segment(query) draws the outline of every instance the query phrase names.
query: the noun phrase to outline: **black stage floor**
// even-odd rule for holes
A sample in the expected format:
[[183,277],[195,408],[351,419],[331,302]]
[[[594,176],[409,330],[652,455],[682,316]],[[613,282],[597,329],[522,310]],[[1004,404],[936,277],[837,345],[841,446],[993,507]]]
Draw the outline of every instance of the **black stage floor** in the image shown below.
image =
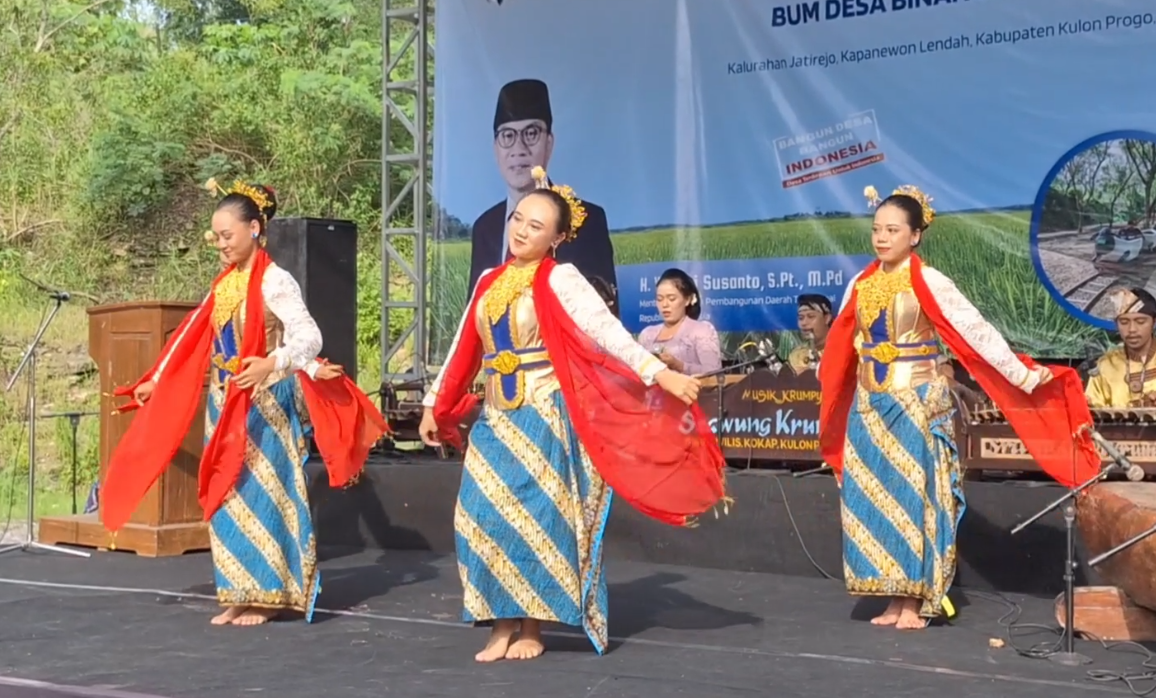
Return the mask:
[[[1123,684],[1089,681],[1086,670],[1139,671],[1143,656],[1082,641],[1077,647],[1096,661],[1090,667],[1066,667],[988,646],[991,639],[1008,639],[1005,617],[1019,604],[1023,623],[1053,624],[1052,600],[962,592],[954,597],[961,613],[953,625],[906,633],[869,625],[870,603],[857,608],[838,582],[805,578],[609,561],[612,650],[604,657],[595,656],[585,639],[569,628],[550,635],[546,656],[534,662],[476,665],[471,659],[489,632],[459,624],[460,590],[452,557],[416,552],[359,553],[325,560],[322,606],[339,612],[319,614],[316,623],[280,622],[257,628],[210,627],[211,563],[206,555],[150,560],[123,553],[98,554],[87,560],[44,554],[14,554],[0,558],[0,698],[59,698],[63,696],[222,698],[262,695],[290,698],[382,696],[483,698],[513,696],[620,698],[875,695],[949,698],[1007,695],[1056,698],[1110,693],[1128,695]],[[1015,629],[1017,646],[1054,642],[1055,635]]]

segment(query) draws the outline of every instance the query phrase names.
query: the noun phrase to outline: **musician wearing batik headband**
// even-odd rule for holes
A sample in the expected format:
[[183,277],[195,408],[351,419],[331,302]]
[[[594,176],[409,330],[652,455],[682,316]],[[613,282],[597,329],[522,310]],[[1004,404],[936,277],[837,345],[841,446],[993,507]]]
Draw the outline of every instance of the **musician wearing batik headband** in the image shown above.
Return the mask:
[[956,568],[956,532],[964,507],[961,470],[953,429],[953,403],[947,378],[938,371],[941,341],[1005,414],[1015,432],[1047,473],[1069,486],[1098,472],[1099,458],[1081,428],[1092,423],[1078,376],[1070,369],[1047,369],[1016,353],[946,276],[923,263],[916,253],[936,216],[929,197],[910,185],[881,200],[873,187],[864,191],[875,210],[871,238],[878,259],[852,280],[828,337],[819,373],[821,387],[820,448],[824,461],[832,467],[841,486],[845,581],[850,594],[889,597],[890,605],[872,623],[904,629],[922,629],[942,608]]
[[696,404],[700,381],[672,370],[633,339],[577,267],[555,261],[555,254],[571,240],[586,216],[581,202],[568,187],[550,186],[543,171],[534,172],[539,187],[519,201],[511,217],[508,242],[514,259],[481,275],[444,365],[423,403],[425,408],[419,431],[428,446],[444,441],[462,449],[459,425],[477,404],[470,389],[480,369],[487,376],[482,414],[470,432],[454,519],[458,565],[464,590],[464,621],[494,624],[487,645],[474,657],[478,662],[535,658],[544,651],[540,623],[545,620],[582,627],[599,655],[607,649],[607,587],[602,565],[602,540],[612,493],[659,521],[682,526],[723,499],[724,460],[705,417]]
[[820,294],[802,294],[797,299],[797,316],[798,328],[804,339],[805,343],[794,348],[788,356],[787,363],[796,374],[815,369],[818,365],[825,347],[829,328],[833,318],[832,304],[828,297]]
[[223,195],[213,213],[211,239],[227,264],[202,303],[187,316],[163,349],[158,362],[137,382],[114,393],[133,400],[119,411],[140,410],[114,452],[100,494],[101,521],[114,534],[125,525],[147,491],[168,466],[189,431],[209,376],[203,453],[199,471],[199,500],[208,521],[218,600],[225,610],[211,620],[214,625],[260,625],[284,610],[299,611],[311,620],[320,585],[304,468],[311,434],[320,452],[333,488],[351,484],[361,471],[371,447],[387,430],[384,418],[370,400],[336,367],[325,368],[317,358],[323,339],[291,274],[272,263],[264,248],[266,226],[277,210],[272,189],[238,182],[226,190],[210,180],[209,190]]
[[1086,393],[1089,405],[1094,408],[1156,407],[1156,342],[1154,338],[1154,324],[1156,320],[1156,300],[1150,292],[1140,288],[1116,291],[1112,298],[1117,329],[1122,341],[1122,346],[1110,349],[1099,360],[1087,386]]

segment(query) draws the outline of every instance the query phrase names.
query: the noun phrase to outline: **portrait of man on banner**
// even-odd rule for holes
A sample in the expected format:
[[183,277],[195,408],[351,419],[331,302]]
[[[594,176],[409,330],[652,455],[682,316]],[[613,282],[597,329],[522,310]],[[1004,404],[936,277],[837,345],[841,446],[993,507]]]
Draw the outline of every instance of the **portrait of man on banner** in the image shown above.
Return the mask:
[[[493,123],[495,157],[499,173],[507,185],[507,197],[480,215],[472,226],[472,245],[469,289],[473,289],[484,270],[505,264],[508,258],[507,223],[519,201],[536,187],[531,171],[536,167],[547,169],[554,147],[553,117],[548,87],[542,80],[521,79],[506,83],[499,92]],[[578,237],[558,247],[556,259],[560,263],[572,263],[587,279],[598,278],[607,283],[617,296],[617,285],[613,250],[605,209],[582,197],[587,218]],[[581,183],[575,183],[578,196],[583,197]]]

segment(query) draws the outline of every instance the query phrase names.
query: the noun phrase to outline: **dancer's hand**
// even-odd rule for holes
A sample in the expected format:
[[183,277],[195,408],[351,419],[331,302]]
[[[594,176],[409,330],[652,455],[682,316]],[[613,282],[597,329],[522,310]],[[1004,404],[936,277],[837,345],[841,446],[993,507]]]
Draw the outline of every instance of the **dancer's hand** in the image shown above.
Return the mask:
[[433,410],[425,407],[419,427],[419,434],[422,441],[427,445],[433,447],[437,447],[441,445],[438,439],[438,427],[433,415]]
[[658,373],[655,378],[657,384],[667,392],[688,405],[693,404],[697,399],[701,384],[699,379],[667,369]]
[[133,399],[142,405],[149,400],[156,386],[155,382],[150,380],[140,384],[133,392]]
[[314,380],[319,381],[331,380],[341,377],[344,373],[343,366],[335,364],[326,363],[321,365],[315,373]]
[[271,357],[246,357],[240,362],[244,368],[233,380],[237,387],[244,390],[252,388],[264,381],[275,369],[275,359]]
[[656,356],[669,368],[680,373],[685,371],[685,366],[683,362],[671,354],[664,350]]

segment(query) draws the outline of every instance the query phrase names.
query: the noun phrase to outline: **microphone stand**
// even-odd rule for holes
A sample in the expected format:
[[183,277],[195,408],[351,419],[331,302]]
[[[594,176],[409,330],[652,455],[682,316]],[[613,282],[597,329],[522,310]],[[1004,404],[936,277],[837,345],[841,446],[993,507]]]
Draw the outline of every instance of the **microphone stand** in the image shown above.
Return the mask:
[[824,463],[817,467],[792,473],[792,477],[796,479],[820,473],[831,469],[830,465]]
[[[1050,661],[1067,666],[1077,666],[1092,663],[1092,658],[1075,651],[1074,612],[1074,592],[1075,572],[1077,568],[1075,546],[1075,527],[1076,513],[1073,501],[1075,497],[1095,484],[1105,479],[1114,468],[1122,468],[1127,470],[1133,466],[1113,448],[1106,449],[1114,461],[1094,476],[1062,496],[1034,515],[1012,529],[1010,534],[1015,535],[1034,523],[1047,514],[1065,504],[1063,515],[1066,535],[1065,586],[1065,596],[1064,651],[1055,653],[1047,657]],[[1083,432],[1087,433],[1099,444],[1103,443],[1103,438],[1093,429],[1084,426]]]
[[28,481],[25,541],[22,543],[0,548],[0,554],[16,551],[30,552],[36,550],[52,552],[87,558],[91,556],[89,553],[53,545],[42,544],[34,539],[33,530],[35,521],[36,427],[37,420],[36,407],[36,350],[50,324],[69,297],[67,293],[49,290],[49,295],[55,302],[55,306],[42,322],[26,352],[5,387],[5,392],[11,391],[22,372],[26,372],[28,388],[27,404],[28,456]]
[[78,433],[81,417],[98,415],[99,412],[72,411],[74,412],[60,412],[56,413],[48,412],[40,414],[40,418],[68,418],[71,431],[71,471],[72,493],[72,515],[78,514],[77,492],[78,448]]
[[777,373],[776,366],[772,366],[770,357],[764,356],[759,356],[757,358],[727,367],[695,375],[694,377],[700,379],[716,377],[731,372],[751,366],[766,363],[770,367],[772,371]]
[[1155,526],[1139,534],[1119,545],[1094,558],[1089,561],[1089,566],[1095,567],[1112,557],[1120,553],[1155,534],[1156,534],[1156,526]]
[[792,478],[799,478],[822,472],[831,469],[830,465],[825,463],[818,467],[793,473]]

